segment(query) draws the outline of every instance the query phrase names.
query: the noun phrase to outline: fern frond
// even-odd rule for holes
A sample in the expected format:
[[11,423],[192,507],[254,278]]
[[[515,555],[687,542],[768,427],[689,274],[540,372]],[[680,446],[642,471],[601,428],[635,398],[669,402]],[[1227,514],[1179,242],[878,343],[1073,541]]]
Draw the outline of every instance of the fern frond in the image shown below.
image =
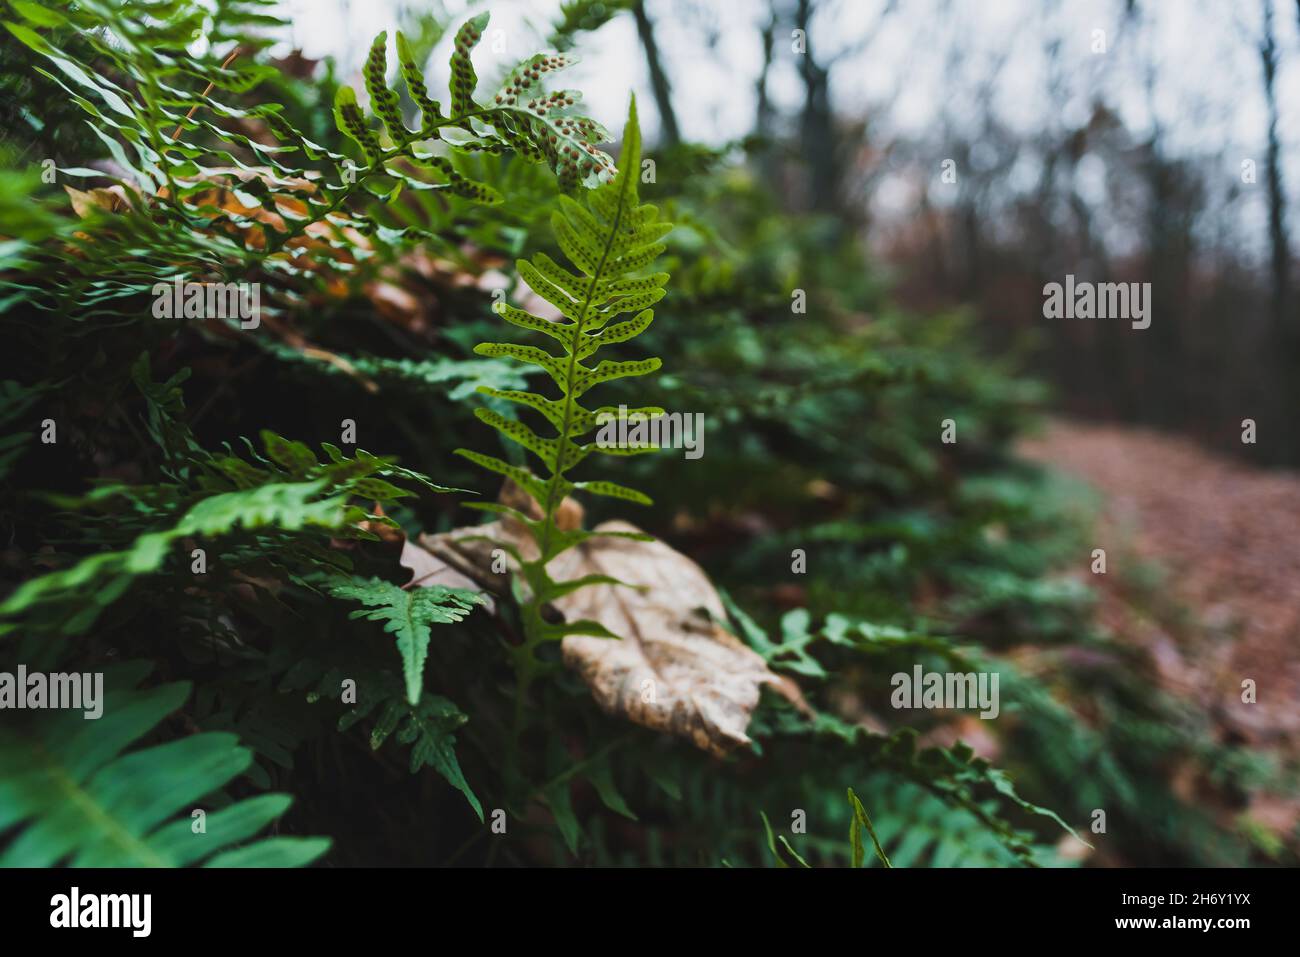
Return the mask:
[[[520,390],[479,389],[484,393],[538,410],[556,431],[554,438],[540,436],[525,424],[484,409],[476,410],[479,417],[541,460],[549,476],[520,483],[545,492],[536,502],[547,515],[573,487],[564,475],[598,446],[573,441],[596,426],[601,414],[614,415],[614,409],[587,410],[577,401],[591,388],[605,381],[654,372],[661,364],[658,358],[620,362],[604,360],[592,366],[583,363],[602,347],[628,341],[646,329],[654,318],[650,306],[663,297],[667,274],[634,275],[665,249],[659,241],[672,227],[659,221],[656,207],[639,204],[636,182],[640,161],[639,131],[633,102],[624,136],[622,170],[613,182],[591,192],[587,207],[565,196],[551,221],[558,242],[578,271],[573,272],[542,254],[517,264],[521,276],[536,293],[560,309],[566,321],[555,322],[502,303],[495,311],[514,326],[541,333],[559,344],[559,354],[531,345],[507,342],[483,343],[474,349],[479,355],[508,358],[544,369],[561,392],[558,399]],[[540,544],[544,563],[555,555],[546,531]],[[637,314],[631,319],[608,327],[610,320],[630,311]],[[590,483],[589,490],[601,493],[613,484]],[[635,412],[652,413],[662,410],[644,409]]]
[[852,788],[848,788],[847,793],[852,814],[850,829],[851,859],[852,867],[857,868],[862,866],[865,855],[861,834],[864,829],[871,840],[875,854],[886,868],[891,868],[892,864],[882,847],[873,824],[862,803]]
[[106,673],[102,717],[87,721],[79,711],[39,711],[22,725],[8,722],[0,730],[0,832],[18,828],[0,856],[0,867],[40,867],[66,863],[78,867],[177,866],[205,862],[205,866],[300,866],[312,862],[329,848],[329,839],[274,837],[238,847],[280,816],[292,801],[286,794],[266,794],[207,813],[204,829],[196,833],[191,812],[251,766],[252,754],[230,733],[202,733],[122,754],[122,749],[148,733],[189,698],[190,686],[184,682],[133,691],[150,668],[146,662],[128,662]]
[[351,612],[349,618],[385,622],[384,631],[397,635],[397,646],[403,662],[403,671],[408,702],[413,706],[419,701],[423,686],[423,669],[427,656],[432,624],[460,622],[478,604],[483,602],[482,596],[470,590],[440,586],[405,589],[378,578],[367,579],[353,578],[327,585],[329,592],[336,597],[356,601],[368,607]]
[[[127,207],[112,218],[116,228],[150,234],[138,244],[175,246],[167,258],[175,271],[209,272],[214,262],[276,261],[287,273],[297,269],[291,254],[323,222],[337,229],[351,227],[375,238],[402,232],[389,227],[373,199],[394,200],[402,190],[439,190],[483,204],[501,203],[500,192],[465,175],[448,157],[432,152],[433,141],[443,140],[456,151],[512,152],[548,166],[564,188],[593,187],[613,179],[615,167],[598,145],[609,140],[608,131],[581,111],[579,93],[571,90],[543,91],[546,79],[577,61],[570,54],[538,53],[517,64],[496,94],[475,100],[477,80],[470,57],[489,19],[486,12],[467,21],[455,36],[450,116],[432,98],[405,36],[396,35],[398,76],[421,111],[416,129],[405,126],[396,89],[388,81],[387,33],[376,36],[362,72],[370,108],[363,109],[353,88],[339,87],[332,102],[334,126],[360,149],[363,165],[310,139],[288,119],[283,105],[272,102],[245,109],[222,102],[222,91],[244,93],[277,73],[269,64],[171,55],[211,28],[200,15],[170,10],[168,23],[142,30],[131,12],[101,0],[88,0],[65,10],[18,3],[2,27],[50,65],[42,74],[90,116],[91,128],[123,173]],[[92,305],[122,294],[120,287],[100,289],[88,262],[84,271],[63,281],[63,303],[76,302],[82,320],[93,315]],[[160,211],[231,227],[212,230],[202,242],[159,230]],[[118,264],[118,274],[143,293],[159,280],[156,264]],[[212,185],[233,186],[237,201],[265,216],[247,216],[212,206]],[[273,146],[237,131],[251,121],[264,123],[279,143]],[[59,169],[70,176],[100,176],[100,172],[86,167]],[[253,178],[229,178],[232,168],[254,172]],[[215,168],[198,163],[209,156]]]
[[426,766],[432,767],[450,784],[462,793],[481,821],[484,817],[481,802],[466,781],[455,752],[455,731],[468,722],[468,718],[453,702],[442,696],[424,693],[415,704],[385,694],[379,689],[367,689],[358,705],[340,719],[339,728],[344,731],[379,708],[370,736],[371,749],[378,750],[394,735],[399,742],[410,746],[409,769],[413,775]]
[[[179,540],[192,537],[216,538],[242,531],[268,537],[286,532],[308,532],[322,539],[315,543],[299,538],[289,550],[329,567],[347,562],[324,548],[330,536],[373,540],[378,536],[366,526],[395,525],[389,517],[371,514],[351,500],[388,504],[417,494],[387,479],[414,483],[436,492],[460,491],[440,485],[422,473],[399,466],[391,457],[380,457],[359,449],[351,459],[333,444],[321,443],[328,461],[324,461],[304,443],[262,430],[263,456],[245,439],[249,460],[234,454],[214,455],[200,448],[183,419],[185,408],[180,386],[188,370],[163,383],[152,382],[147,354],[142,354],[132,367],[132,379],[147,403],[147,430],[166,456],[165,470],[176,482],[151,489],[148,511],[170,519],[168,527],[155,520],[143,529],[125,523],[118,532],[137,532],[123,548],[107,548],[64,567],[24,582],[0,603],[0,619],[26,617],[30,627],[44,610],[62,607],[68,616],[57,621],[67,633],[82,633],[140,577],[160,571]],[[134,503],[143,490],[114,484],[97,488],[81,498],[61,498],[66,507],[78,510]],[[14,623],[0,621],[0,634],[14,629]],[[92,596],[90,600],[72,601],[83,592]]]
[[[513,480],[536,502],[541,518],[524,522],[537,546],[537,557],[520,563],[531,593],[523,609],[525,641],[513,650],[521,700],[530,680],[544,667],[535,654],[540,643],[572,634],[612,635],[590,622],[550,624],[541,619],[541,605],[588,583],[551,581],[545,567],[554,557],[592,534],[556,526],[556,514],[563,499],[577,489],[647,505],[651,499],[637,491],[610,481],[572,482],[567,473],[594,451],[622,454],[633,451],[577,441],[605,418],[632,414],[608,409],[589,410],[580,404],[581,397],[598,383],[651,373],[662,365],[658,358],[587,363],[601,348],[628,341],[644,331],[654,318],[650,307],[664,296],[667,273],[641,274],[665,248],[661,240],[673,227],[659,220],[656,207],[640,203],[636,184],[640,171],[640,138],[634,99],[624,131],[620,170],[614,180],[589,192],[585,204],[564,196],[550,221],[557,243],[572,265],[567,268],[543,254],[517,264],[520,275],[537,294],[560,310],[562,320],[553,321],[502,303],[495,310],[511,325],[544,335],[559,351],[513,342],[480,343],[474,350],[482,356],[512,359],[544,369],[560,393],[556,398],[521,390],[479,389],[484,393],[537,411],[555,433],[543,436],[526,424],[489,409],[476,409],[477,417],[542,462],[543,474],[462,448],[458,453],[487,469]],[[635,313],[630,320],[609,324],[626,313]]]
[[[347,505],[347,495],[325,495],[326,480],[292,483],[273,483],[204,497],[186,511],[173,527],[139,534],[126,549],[99,552],[71,565],[24,582],[0,603],[0,618],[16,618],[36,614],[51,606],[76,607],[75,613],[61,624],[68,634],[82,633],[96,621],[100,613],[119,599],[136,578],[161,571],[176,542],[189,537],[217,538],[241,529],[249,532],[319,530],[338,535],[374,537],[372,533],[348,525],[361,520],[379,521],[356,506]],[[12,630],[15,625],[3,622],[0,632]],[[104,497],[92,494],[85,501]],[[125,489],[104,490],[125,493]],[[84,600],[71,604],[80,595]]]
[[205,498],[189,509],[173,527],[140,535],[127,549],[90,555],[71,566],[24,582],[0,603],[0,617],[12,617],[34,612],[44,605],[64,603],[77,596],[90,596],[64,627],[71,634],[81,633],[97,620],[98,614],[118,599],[136,577],[159,571],[176,540],[191,536],[219,536],[240,528],[252,530],[267,527],[295,530],[313,526],[336,530],[352,517],[346,507],[346,497],[319,498],[326,483],[319,481],[298,483],[274,483],[247,490],[220,494]]
[[416,142],[443,138],[444,130],[462,130],[470,138],[446,140],[462,148],[495,152],[511,150],[533,160],[546,162],[564,187],[595,186],[608,181],[616,172],[607,155],[595,147],[609,139],[606,129],[576,109],[582,95],[574,90],[543,91],[545,77],[577,63],[573,55],[548,52],[534,54],[514,67],[489,102],[475,100],[478,79],[471,57],[491,16],[486,11],[466,21],[457,32],[450,64],[450,114],[443,115],[440,104],[431,100],[406,38],[398,31],[396,41],[401,76],[421,110],[421,125],[409,130],[402,120],[397,92],[387,84],[387,33],[377,35],[365,64],[364,81],[373,115],[378,119],[391,144],[385,147],[371,128],[350,87],[339,88],[335,102],[336,126],[359,146],[371,167],[360,176],[384,173],[417,188],[440,188],[427,182],[407,177],[400,168],[386,166],[389,161],[404,157],[415,160],[416,168],[445,178],[441,187],[478,202],[499,203],[502,197],[491,188],[461,176],[446,159],[413,149]]

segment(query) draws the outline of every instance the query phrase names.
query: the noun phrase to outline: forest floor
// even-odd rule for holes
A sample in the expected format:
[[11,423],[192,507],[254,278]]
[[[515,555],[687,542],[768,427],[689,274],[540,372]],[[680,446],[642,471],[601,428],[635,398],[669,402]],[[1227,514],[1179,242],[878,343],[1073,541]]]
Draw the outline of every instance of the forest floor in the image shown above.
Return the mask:
[[[1272,752],[1292,767],[1300,761],[1300,473],[1262,469],[1214,455],[1189,440],[1138,428],[1053,420],[1040,435],[1021,442],[1020,454],[1084,480],[1098,492],[1101,508],[1095,547],[1106,549],[1107,575],[1098,579],[1100,621],[1113,632],[1147,648],[1164,689],[1206,710],[1222,740]],[[1293,795],[1253,796],[1249,816],[1279,834],[1293,834],[1300,817],[1300,797]],[[1241,701],[1244,679],[1254,679],[1258,702],[1249,705]]]

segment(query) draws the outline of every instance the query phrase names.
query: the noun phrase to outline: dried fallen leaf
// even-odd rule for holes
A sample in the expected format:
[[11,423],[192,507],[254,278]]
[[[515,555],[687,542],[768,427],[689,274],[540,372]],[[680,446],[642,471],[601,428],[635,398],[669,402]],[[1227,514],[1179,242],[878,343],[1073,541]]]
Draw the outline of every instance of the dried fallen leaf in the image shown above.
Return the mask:
[[[609,537],[593,539],[557,557],[551,574],[561,581],[590,574],[608,575],[638,587],[595,585],[572,592],[555,603],[567,620],[594,620],[622,638],[618,641],[579,635],[567,635],[561,644],[564,662],[581,676],[604,711],[642,725],[686,737],[702,749],[720,755],[750,741],[745,731],[764,684],[801,706],[803,701],[793,683],[772,673],[758,654],[717,624],[726,613],[716,591],[698,564],[661,542]],[[597,526],[597,531],[639,532],[630,523],[614,521]]]
[[85,191],[78,190],[68,186],[63,187],[69,196],[74,210],[78,217],[84,219],[99,211],[106,211],[112,213],[119,213],[129,208],[130,202],[123,187],[118,184],[104,188],[95,188]]
[[[449,587],[464,588],[484,592],[482,585],[430,551],[406,539],[403,544],[399,560],[400,565],[412,570],[412,579],[408,586],[429,587],[440,585]],[[493,598],[487,594],[486,605],[490,610],[494,610]]]
[[[715,622],[725,619],[725,608],[706,574],[695,562],[661,542],[602,536],[588,540],[554,559],[547,570],[557,582],[592,574],[608,575],[633,586],[591,585],[558,599],[552,607],[568,620],[594,620],[621,639],[566,635],[561,647],[564,662],[581,676],[601,709],[643,726],[686,738],[703,750],[721,756],[750,741],[745,731],[765,685],[807,711],[796,684],[770,671],[762,657]],[[491,572],[494,541],[513,545],[527,557],[537,554],[534,544],[517,522],[507,520],[420,538],[424,555],[404,554],[403,564],[416,570],[419,583],[442,581],[449,572],[474,580],[480,588],[501,594],[505,591],[504,576]],[[612,521],[596,526],[596,532],[639,532],[627,522]],[[568,520],[580,522],[580,508],[568,502]]]

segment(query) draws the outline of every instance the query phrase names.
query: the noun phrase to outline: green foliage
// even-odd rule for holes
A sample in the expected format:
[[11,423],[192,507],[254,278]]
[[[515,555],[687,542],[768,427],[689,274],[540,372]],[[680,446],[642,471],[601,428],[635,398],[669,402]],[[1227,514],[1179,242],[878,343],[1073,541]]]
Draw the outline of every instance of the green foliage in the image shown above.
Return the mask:
[[875,829],[865,809],[852,788],[848,788],[847,794],[853,813],[850,828],[850,842],[852,850],[852,867],[862,867],[865,854],[861,834],[864,829],[870,837],[875,854],[887,869],[893,866],[881,845]]
[[[15,427],[38,400],[42,391],[42,386],[26,387],[17,381],[7,380],[0,383],[0,425],[8,429]],[[0,478],[5,478],[24,451],[24,447],[33,437],[30,432],[16,430],[0,438]]]
[[132,690],[150,669],[146,663],[134,662],[115,666],[106,673],[102,717],[87,720],[80,712],[43,712],[23,724],[0,727],[0,831],[16,827],[18,832],[0,857],[0,866],[35,867],[65,863],[81,867],[176,866],[199,863],[209,867],[289,867],[306,865],[327,852],[329,840],[276,837],[247,841],[285,812],[291,801],[287,795],[270,793],[208,811],[201,830],[189,812],[196,802],[220,799],[219,790],[249,767],[253,755],[232,734],[203,733],[122,753],[124,749],[153,730],[190,695],[188,682],[162,684],[144,691]]
[[[488,408],[475,409],[477,417],[535,456],[547,470],[544,476],[492,456],[464,449],[457,451],[469,460],[516,483],[536,502],[539,519],[504,505],[480,506],[511,515],[526,527],[536,545],[536,557],[515,555],[531,594],[521,608],[526,639],[512,651],[519,682],[519,701],[545,665],[537,656],[538,647],[572,633],[612,637],[600,624],[587,621],[548,623],[542,616],[543,605],[576,588],[609,578],[554,582],[546,567],[559,554],[596,534],[578,529],[561,529],[555,518],[564,499],[577,490],[645,504],[651,501],[636,490],[608,481],[572,482],[567,473],[594,452],[616,455],[632,454],[639,450],[578,440],[600,426],[633,414],[655,415],[662,409],[588,410],[578,400],[597,383],[655,372],[662,363],[658,358],[583,364],[601,348],[627,341],[642,333],[653,321],[652,305],[663,297],[667,273],[642,274],[666,247],[659,241],[673,228],[659,219],[656,207],[639,203],[640,139],[634,100],[623,135],[622,169],[613,181],[590,192],[586,206],[564,196],[550,222],[555,237],[577,274],[542,253],[517,263],[521,276],[536,294],[558,310],[563,319],[555,322],[503,303],[495,311],[510,324],[548,337],[559,345],[559,354],[535,346],[496,342],[477,345],[474,352],[490,358],[508,358],[542,368],[560,392],[558,399],[531,392],[480,387],[479,392],[526,407],[540,414],[556,433],[546,438],[525,424]],[[610,323],[625,313],[636,313],[631,319]]]
[[408,702],[415,706],[421,699],[423,670],[427,656],[432,624],[461,621],[482,599],[482,594],[464,589],[435,586],[404,589],[378,578],[354,580],[329,583],[328,590],[336,597],[354,600],[368,607],[352,612],[349,617],[384,622],[384,630],[397,635],[397,646],[401,655]]
[[238,528],[257,529],[270,526],[293,530],[312,525],[333,529],[343,523],[343,497],[311,501],[322,492],[323,482],[265,485],[249,490],[208,496],[186,512],[175,527],[138,536],[129,549],[92,555],[67,568],[27,581],[0,605],[0,616],[18,616],[39,610],[42,605],[66,603],[89,587],[94,588],[94,602],[64,623],[64,631],[76,635],[92,625],[103,608],[118,598],[134,577],[155,572],[162,565],[171,544],[178,539],[199,535],[216,536]]
[[[881,823],[873,839],[875,858],[862,857],[864,866],[874,866],[876,861],[890,867],[1011,867],[1016,860],[976,815],[941,800],[914,784],[891,785],[877,776],[869,785],[871,797]],[[1035,848],[1035,863],[1060,866],[1063,862],[1055,858],[1050,848],[1039,846]]]
[[[488,21],[486,12],[465,23],[456,36],[450,116],[429,98],[405,36],[397,39],[400,75],[422,114],[417,128],[408,130],[400,114],[398,93],[387,84],[386,34],[377,36],[364,72],[372,110],[383,128],[375,130],[349,87],[337,87],[332,108],[338,129],[358,147],[364,166],[319,143],[288,119],[285,104],[263,103],[243,108],[218,97],[243,94],[276,74],[269,64],[174,55],[204,30],[200,8],[173,9],[164,27],[150,16],[147,30],[129,8],[90,0],[70,8],[21,3],[3,24],[9,36],[58,72],[39,66],[37,72],[90,117],[90,126],[119,169],[123,208],[110,226],[141,247],[169,250],[169,266],[162,274],[148,257],[111,261],[112,248],[97,239],[78,238],[82,254],[51,287],[14,290],[48,311],[75,305],[78,323],[110,312],[115,305],[179,274],[193,281],[222,281],[260,268],[305,284],[313,279],[312,265],[299,255],[311,231],[356,229],[382,244],[405,239],[410,228],[428,236],[427,226],[394,228],[390,221],[406,193],[450,193],[477,203],[500,203],[498,190],[462,175],[453,158],[428,151],[438,140],[455,150],[507,151],[550,166],[563,187],[593,187],[612,178],[615,169],[597,145],[609,139],[604,127],[580,113],[578,90],[542,91],[544,78],[575,63],[572,55],[539,53],[519,64],[487,104],[473,100],[475,81],[470,55]],[[265,15],[234,4],[221,5],[226,28],[245,50],[260,50],[267,41],[239,30],[262,25]],[[274,147],[226,127],[242,124],[263,124],[281,143]],[[233,185],[232,197],[246,209],[237,212],[213,200],[213,184]],[[57,172],[66,177],[98,177],[101,169],[60,165]],[[109,79],[105,63],[124,81]],[[286,288],[290,300],[301,290]]]
[[420,694],[417,700],[407,702],[406,706],[400,701],[374,694],[365,694],[365,703],[351,710],[339,720],[339,730],[344,731],[372,713],[378,701],[383,703],[370,735],[370,747],[377,751],[395,731],[398,742],[411,746],[409,770],[414,775],[424,766],[431,767],[463,794],[482,822],[483,818],[482,804],[467,784],[455,754],[455,730],[465,724],[469,718],[454,704],[440,695]]
[[565,0],[561,7],[560,14],[561,19],[555,26],[550,41],[558,50],[566,51],[575,45],[579,33],[597,30],[611,20],[619,13],[630,9],[634,0]]
[[381,167],[389,175],[415,190],[432,188],[426,178],[411,178],[387,161],[409,156],[418,171],[447,177],[446,189],[470,199],[491,204],[502,202],[496,190],[462,177],[445,158],[409,150],[414,142],[443,137],[446,130],[459,130],[463,137],[448,140],[461,148],[499,152],[507,149],[548,164],[564,186],[594,186],[607,181],[615,172],[607,157],[595,147],[609,138],[603,127],[574,109],[582,94],[572,90],[543,91],[544,76],[572,66],[576,59],[566,54],[539,53],[519,63],[487,104],[474,100],[478,81],[471,58],[490,16],[485,12],[465,22],[456,35],[451,62],[450,115],[444,116],[440,104],[430,99],[406,38],[399,31],[396,41],[401,77],[420,110],[420,126],[408,130],[400,113],[398,93],[387,85],[386,32],[374,40],[363,74],[372,112],[380,120],[391,145],[385,146],[368,124],[350,87],[339,87],[333,104],[338,127],[358,145],[370,166],[358,179]]
[[[414,482],[434,492],[451,491],[425,476],[359,449],[352,459],[331,443],[321,445],[329,459],[325,463],[305,445],[263,429],[264,458],[246,442],[252,462],[231,453],[213,455],[201,449],[178,419],[185,409],[179,390],[185,372],[158,386],[149,379],[147,356],[141,356],[132,369],[133,381],[147,402],[148,432],[161,449],[172,481],[146,488],[107,483],[80,497],[58,497],[59,504],[78,512],[123,519],[105,533],[131,532],[128,548],[103,550],[23,583],[0,604],[0,618],[24,619],[28,628],[56,628],[70,634],[83,633],[142,576],[155,574],[170,561],[176,569],[175,544],[180,541],[202,541],[244,532],[248,549],[223,555],[235,565],[258,562],[256,541],[265,546],[285,533],[308,531],[318,542],[314,548],[302,541],[289,547],[287,557],[305,573],[314,567],[332,574],[348,564],[346,558],[322,555],[321,545],[335,535],[374,540],[377,536],[358,523],[394,526],[392,520],[350,503],[355,497],[388,504],[416,494],[387,481],[387,477]],[[3,621],[0,629],[12,631],[19,625]],[[80,600],[88,591],[91,599],[83,604]]]
[[784,835],[775,835],[768,819],[765,813],[759,812],[764,826],[768,848],[779,868],[785,868],[789,867],[778,848],[778,843],[795,861],[800,867],[809,868],[810,866],[794,849]]

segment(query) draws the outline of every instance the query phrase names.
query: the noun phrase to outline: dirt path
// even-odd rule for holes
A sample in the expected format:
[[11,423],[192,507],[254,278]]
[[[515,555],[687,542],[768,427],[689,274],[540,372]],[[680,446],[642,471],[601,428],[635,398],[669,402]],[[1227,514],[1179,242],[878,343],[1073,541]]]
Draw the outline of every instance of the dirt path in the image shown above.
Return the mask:
[[[1162,677],[1174,691],[1204,703],[1223,728],[1256,746],[1275,747],[1294,756],[1300,752],[1300,473],[1263,470],[1215,456],[1187,440],[1136,428],[1054,421],[1044,435],[1022,442],[1021,453],[1084,479],[1100,493],[1104,508],[1096,546],[1107,548],[1109,586],[1114,586],[1134,557],[1161,566],[1168,575],[1152,592],[1170,607],[1183,606],[1191,613],[1184,624],[1171,627],[1166,616],[1134,616],[1132,607],[1117,607],[1111,587],[1103,588],[1102,620],[1121,633],[1148,644]],[[1242,680],[1248,677],[1257,682],[1258,704],[1240,704]]]

